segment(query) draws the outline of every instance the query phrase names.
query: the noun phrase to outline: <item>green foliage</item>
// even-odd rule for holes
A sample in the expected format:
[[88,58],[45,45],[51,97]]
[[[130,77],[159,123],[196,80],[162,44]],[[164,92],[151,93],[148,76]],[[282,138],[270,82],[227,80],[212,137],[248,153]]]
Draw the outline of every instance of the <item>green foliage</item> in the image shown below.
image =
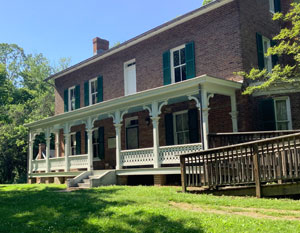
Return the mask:
[[272,72],[267,72],[267,70],[260,71],[254,67],[249,73],[243,72],[238,72],[238,74],[244,77],[248,82],[255,81],[260,81],[255,85],[249,85],[245,90],[243,94],[251,94],[256,91],[265,90],[274,86],[275,85],[297,85],[300,81],[300,12],[300,3],[293,3],[291,10],[287,14],[277,13],[274,15],[273,20],[281,21],[281,23],[288,26],[281,29],[280,33],[272,39],[277,42],[276,45],[268,49],[266,56],[278,55],[280,59],[280,63],[273,67]]
[[73,192],[57,192],[63,189],[65,185],[16,185],[0,186],[0,232],[22,233],[41,232],[79,232],[136,233],[140,232],[151,233],[173,233],[228,232],[299,232],[300,226],[298,219],[300,215],[300,201],[285,199],[261,199],[245,197],[236,197],[189,194],[177,193],[181,188],[167,187],[146,187],[140,186],[134,187],[116,186],[104,187]]
[[203,0],[203,5],[205,5],[215,0]]
[[25,54],[22,48],[13,44],[12,45],[0,43],[0,135],[0,183],[25,182],[27,171],[27,144],[28,134],[27,130],[24,126],[25,123],[42,119],[54,115],[54,92],[53,83],[46,83],[44,79],[63,68],[67,67],[69,59],[62,59],[58,67],[51,66],[49,60],[41,54]]

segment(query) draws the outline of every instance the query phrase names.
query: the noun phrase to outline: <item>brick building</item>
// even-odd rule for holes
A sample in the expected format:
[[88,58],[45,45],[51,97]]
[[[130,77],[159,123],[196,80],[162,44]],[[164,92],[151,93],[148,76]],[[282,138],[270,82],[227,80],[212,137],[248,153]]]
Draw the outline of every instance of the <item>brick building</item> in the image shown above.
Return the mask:
[[[97,37],[93,41],[94,56],[48,78],[55,81],[55,116],[27,125],[30,129],[29,177],[57,178],[59,173],[61,177],[75,176],[76,172],[87,170],[90,174],[96,171],[115,168],[117,176],[125,178],[129,175],[156,175],[154,181],[157,183],[166,181],[164,174],[180,174],[178,154],[209,148],[208,133],[266,130],[300,129],[299,108],[299,94],[296,88],[288,89],[276,88],[264,93],[256,93],[251,96],[241,95],[243,89],[247,83],[234,73],[242,70],[248,71],[253,67],[270,69],[277,61],[277,57],[265,57],[264,53],[272,44],[271,38],[280,31],[280,24],[271,20],[275,11],[287,11],[290,2],[286,0],[216,0],[211,3],[157,27],[115,47],[109,49],[109,41]],[[46,135],[46,147],[44,159],[34,160],[34,136],[42,132]],[[55,146],[51,148],[51,135],[55,135]]]

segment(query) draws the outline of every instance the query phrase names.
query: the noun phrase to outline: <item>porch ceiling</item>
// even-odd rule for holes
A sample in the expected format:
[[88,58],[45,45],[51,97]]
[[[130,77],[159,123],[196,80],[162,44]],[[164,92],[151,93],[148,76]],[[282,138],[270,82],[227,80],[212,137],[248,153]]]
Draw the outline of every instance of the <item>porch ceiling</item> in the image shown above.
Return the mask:
[[217,78],[206,75],[204,75],[181,82],[160,87],[136,93],[136,94],[125,96],[102,102],[91,106],[83,107],[74,111],[61,114],[38,121],[24,125],[33,130],[41,129],[57,125],[61,125],[68,122],[81,121],[91,116],[98,116],[98,119],[104,119],[109,117],[109,115],[117,110],[126,110],[129,112],[134,112],[143,110],[143,106],[146,106],[150,104],[154,101],[161,102],[168,100],[168,104],[184,101],[187,96],[198,95],[199,93],[199,85],[201,85],[201,89],[206,90],[208,93],[226,95],[232,95],[235,91],[240,89],[242,84],[237,82]]

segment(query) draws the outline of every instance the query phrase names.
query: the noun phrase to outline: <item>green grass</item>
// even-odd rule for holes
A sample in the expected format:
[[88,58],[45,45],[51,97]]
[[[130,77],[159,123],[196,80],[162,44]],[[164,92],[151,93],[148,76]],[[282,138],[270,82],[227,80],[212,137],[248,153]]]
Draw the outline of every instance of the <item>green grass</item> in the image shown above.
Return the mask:
[[73,192],[56,192],[65,188],[65,185],[0,185],[0,232],[15,232],[19,233],[28,232],[106,232],[111,233],[116,232],[120,233],[143,232],[155,233],[162,232],[172,232],[176,233],[185,232],[283,232],[300,232],[300,220],[293,220],[292,218],[300,218],[300,201],[285,199],[259,199],[253,198],[219,197],[208,195],[184,194],[176,192],[181,188],[167,187],[145,187],[139,186],[135,187],[117,186],[99,188]]

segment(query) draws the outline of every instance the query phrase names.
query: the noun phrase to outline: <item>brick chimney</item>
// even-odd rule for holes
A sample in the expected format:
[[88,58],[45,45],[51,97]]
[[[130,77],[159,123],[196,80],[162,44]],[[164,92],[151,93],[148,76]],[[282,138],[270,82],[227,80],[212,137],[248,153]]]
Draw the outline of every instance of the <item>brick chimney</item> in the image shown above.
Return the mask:
[[103,53],[105,51],[109,49],[109,41],[102,39],[98,37],[97,37],[93,39],[93,53],[94,55]]

